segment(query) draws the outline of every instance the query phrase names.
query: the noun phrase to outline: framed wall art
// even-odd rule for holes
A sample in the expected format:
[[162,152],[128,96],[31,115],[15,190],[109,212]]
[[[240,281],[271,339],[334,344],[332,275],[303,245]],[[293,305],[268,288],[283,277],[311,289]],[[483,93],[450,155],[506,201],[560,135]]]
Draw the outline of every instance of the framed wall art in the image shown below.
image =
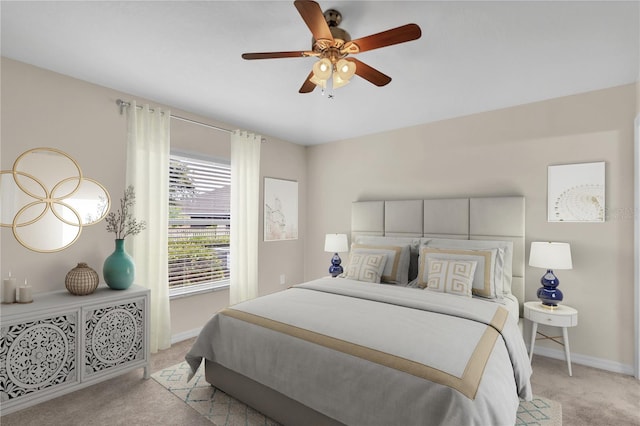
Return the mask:
[[588,163],[557,165],[548,166],[548,222],[605,222],[605,162]]
[[265,177],[264,180],[264,241],[294,240],[298,238],[298,182],[296,181]]

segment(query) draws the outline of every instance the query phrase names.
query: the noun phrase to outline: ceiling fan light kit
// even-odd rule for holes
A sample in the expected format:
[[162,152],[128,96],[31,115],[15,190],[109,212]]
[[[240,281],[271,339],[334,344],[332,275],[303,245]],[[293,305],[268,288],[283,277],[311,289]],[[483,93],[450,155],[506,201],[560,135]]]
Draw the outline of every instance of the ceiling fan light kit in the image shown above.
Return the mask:
[[329,9],[323,13],[318,3],[310,0],[295,0],[294,5],[313,35],[312,50],[306,51],[296,51],[245,53],[241,56],[246,60],[299,57],[314,57],[319,58],[313,66],[309,75],[299,90],[299,93],[310,93],[319,85],[322,89],[323,93],[327,86],[327,82],[331,80],[333,89],[341,87],[349,83],[352,76],[357,75],[377,86],[385,86],[391,81],[390,77],[370,66],[354,58],[347,58],[351,55],[375,49],[415,40],[421,37],[421,28],[415,24],[409,24],[364,37],[352,41],[348,32],[338,27],[342,19],[341,13],[334,9]]

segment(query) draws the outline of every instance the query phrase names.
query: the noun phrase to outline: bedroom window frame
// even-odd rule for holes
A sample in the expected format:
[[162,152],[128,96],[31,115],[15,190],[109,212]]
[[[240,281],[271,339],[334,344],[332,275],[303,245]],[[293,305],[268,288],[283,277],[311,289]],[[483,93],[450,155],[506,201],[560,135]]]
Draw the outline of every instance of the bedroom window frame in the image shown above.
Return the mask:
[[[208,226],[216,225],[214,234],[217,238],[221,236],[217,231],[218,226],[225,226],[222,234],[226,234],[230,239],[230,225],[231,219],[230,202],[225,206],[225,195],[220,199],[209,197],[199,197],[198,200],[221,201],[223,205],[221,210],[219,204],[205,208],[196,202],[189,217],[177,218],[175,212],[176,206],[175,199],[176,173],[172,168],[177,160],[185,164],[196,165],[198,169],[205,172],[199,175],[195,172],[198,178],[203,179],[203,185],[211,184],[228,186],[230,194],[231,183],[230,178],[230,161],[226,159],[207,156],[184,151],[170,150],[169,190],[170,195],[168,237],[169,243],[169,259],[171,259],[174,252],[171,247],[172,237],[172,230],[181,225],[189,225],[189,229],[203,229]],[[214,249],[215,261],[224,263],[224,278],[179,286],[173,286],[171,276],[172,264],[169,260],[167,283],[169,287],[169,297],[172,299],[228,289],[230,284],[229,277],[230,272],[228,267],[229,263],[230,242]],[[205,232],[190,236],[205,237],[212,235]],[[220,257],[219,251],[226,254],[224,262]],[[195,176],[189,175],[191,185],[195,186],[192,180]],[[182,237],[174,233],[174,239]],[[209,216],[207,217],[192,217],[194,216]],[[196,191],[196,187],[190,189]],[[183,209],[181,213],[186,213]]]

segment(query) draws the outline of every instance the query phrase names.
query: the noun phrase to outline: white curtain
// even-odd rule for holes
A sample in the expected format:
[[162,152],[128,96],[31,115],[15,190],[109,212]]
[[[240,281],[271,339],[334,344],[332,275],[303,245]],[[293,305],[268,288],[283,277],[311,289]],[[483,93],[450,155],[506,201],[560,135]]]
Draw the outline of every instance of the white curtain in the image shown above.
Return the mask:
[[133,100],[128,110],[128,136],[126,177],[127,185],[133,185],[136,197],[134,212],[135,219],[146,221],[146,229],[134,236],[127,237],[125,244],[136,265],[135,284],[150,288],[150,348],[152,353],[171,347],[171,330],[168,279],[168,185],[170,142],[170,111],[162,111],[156,107],[150,109],[148,105],[138,108]]
[[230,252],[230,301],[232,305],[258,296],[258,257],[259,225],[260,153],[261,136],[246,132],[236,131],[231,135],[231,223]]

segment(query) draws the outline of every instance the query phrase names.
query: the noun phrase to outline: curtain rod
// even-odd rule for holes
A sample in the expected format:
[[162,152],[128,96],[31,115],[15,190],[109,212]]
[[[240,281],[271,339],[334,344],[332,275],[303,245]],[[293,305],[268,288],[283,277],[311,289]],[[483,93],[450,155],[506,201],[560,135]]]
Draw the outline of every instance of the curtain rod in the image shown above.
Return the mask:
[[[224,132],[233,133],[233,130],[228,129],[208,124],[182,117],[171,114],[170,117],[179,120],[199,125],[217,130],[224,131]],[[130,102],[124,101],[121,99],[116,99],[116,103],[120,108],[120,112],[121,116],[124,112],[124,109],[129,107],[131,104]],[[138,105],[137,108],[141,108],[143,107]],[[153,107],[149,109],[153,112]]]
[[[228,129],[216,126],[186,118],[178,116],[171,114],[170,117],[175,119],[194,124],[217,130],[222,131],[229,133],[233,133],[233,130]],[[132,103],[117,98],[116,103],[120,108],[120,112],[121,116],[124,112],[124,109],[129,107]],[[261,142],[263,143],[267,142],[266,137],[261,137]],[[138,105],[136,107],[142,109],[142,106]],[[153,107],[149,109],[153,112]]]

